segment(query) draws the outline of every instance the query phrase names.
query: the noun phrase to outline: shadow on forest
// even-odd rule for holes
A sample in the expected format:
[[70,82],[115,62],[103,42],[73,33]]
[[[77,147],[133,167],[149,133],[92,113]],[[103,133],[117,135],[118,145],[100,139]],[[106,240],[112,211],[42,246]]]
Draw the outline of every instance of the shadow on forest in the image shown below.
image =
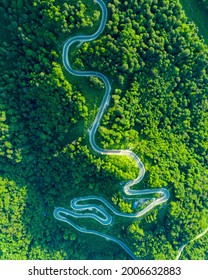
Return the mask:
[[[14,181],[19,188],[27,186],[27,195],[24,212],[21,218],[28,235],[31,236],[31,242],[29,246],[28,259],[35,259],[52,258],[59,255],[54,252],[60,251],[63,258],[68,259],[116,259],[118,258],[127,259],[130,257],[117,245],[107,241],[102,238],[83,234],[78,232],[69,226],[54,219],[53,214],[54,207],[61,206],[68,208],[70,200],[75,197],[93,194],[96,188],[96,194],[103,194],[107,197],[109,189],[115,190],[112,186],[118,185],[112,174],[104,170],[98,171],[96,166],[82,151],[74,158],[70,158],[70,152],[63,153],[63,149],[68,141],[75,140],[66,135],[65,139],[61,145],[55,145],[53,149],[44,152],[44,143],[38,147],[35,142],[24,143],[21,153],[22,158],[20,162],[4,157],[0,157],[0,168],[2,177]],[[8,140],[12,143],[13,150],[19,149],[22,143],[15,141],[15,134],[12,130]],[[94,189],[89,189],[89,182],[94,182]],[[39,248],[38,251],[33,253],[35,247]],[[8,117],[7,121],[9,126],[10,121]],[[99,247],[95,245],[95,240]]]

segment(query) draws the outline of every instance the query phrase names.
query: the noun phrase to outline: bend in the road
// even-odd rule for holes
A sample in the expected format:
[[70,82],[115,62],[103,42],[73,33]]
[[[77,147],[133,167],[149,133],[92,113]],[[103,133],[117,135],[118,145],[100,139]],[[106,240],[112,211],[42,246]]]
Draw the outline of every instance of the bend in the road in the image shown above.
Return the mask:
[[[72,222],[64,216],[62,214],[75,218],[83,218],[87,219],[91,218],[104,225],[108,225],[111,223],[112,219],[111,215],[98,205],[94,204],[90,204],[86,203],[93,200],[103,204],[115,215],[127,218],[137,218],[141,217],[156,206],[167,201],[169,197],[169,193],[167,189],[162,188],[145,190],[131,190],[132,186],[139,183],[143,178],[145,173],[145,169],[143,164],[139,157],[136,154],[129,150],[106,150],[98,147],[95,141],[95,135],[100,124],[100,122],[106,109],[109,104],[111,88],[110,83],[106,76],[98,72],[92,71],[79,71],[72,68],[69,61],[68,54],[70,47],[77,42],[88,42],[97,38],[103,31],[106,24],[108,12],[105,3],[101,0],[97,0],[102,12],[102,17],[100,25],[98,29],[94,34],[90,35],[75,36],[71,38],[64,44],[62,56],[63,64],[66,70],[72,75],[82,77],[88,77],[93,76],[102,80],[105,85],[105,94],[94,121],[89,129],[89,140],[93,150],[99,154],[106,155],[115,155],[131,157],[136,163],[140,171],[138,177],[129,181],[124,185],[123,190],[126,195],[131,196],[150,194],[157,194],[161,195],[142,210],[132,214],[124,213],[118,211],[108,202],[104,198],[96,196],[81,197],[73,199],[71,202],[72,211],[59,207],[54,210],[54,217],[59,220],[68,223],[80,232],[92,234],[100,236],[117,243],[133,258],[135,257],[131,250],[121,241],[113,237],[97,231],[85,229],[82,228]],[[79,213],[86,210],[92,211],[94,213]],[[85,206],[83,202],[86,202]],[[78,203],[82,202],[82,204]]]

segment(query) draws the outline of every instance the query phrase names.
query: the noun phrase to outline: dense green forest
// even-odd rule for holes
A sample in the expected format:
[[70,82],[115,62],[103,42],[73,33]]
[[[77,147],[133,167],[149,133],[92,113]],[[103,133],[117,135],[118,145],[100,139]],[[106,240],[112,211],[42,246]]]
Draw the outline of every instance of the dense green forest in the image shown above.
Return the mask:
[[[128,158],[100,156],[93,152],[89,144],[87,130],[93,120],[102,99],[103,85],[98,79],[73,77],[64,70],[61,58],[63,43],[66,39],[77,34],[91,34],[98,29],[101,11],[92,0],[2,0],[0,4],[0,63],[1,67],[0,86],[0,180],[1,204],[0,259],[129,259],[126,253],[118,246],[100,238],[79,233],[72,228],[54,219],[53,214],[54,207],[61,206],[68,208],[70,200],[75,197],[93,194],[101,195],[115,204],[118,209],[128,212],[132,211],[131,205],[123,201],[119,182],[134,178],[138,172]],[[109,14],[107,23],[104,33],[94,41],[73,47],[69,56],[75,68],[100,71],[108,77],[112,85],[112,97],[109,108],[104,117],[98,132],[96,141],[101,147],[111,149],[125,149],[130,147],[142,160],[147,171],[144,179],[138,188],[151,188],[164,187],[168,189],[171,195],[169,201],[165,205],[158,207],[144,218],[131,222],[115,221],[115,227],[108,230],[127,243],[134,252],[138,259],[175,259],[180,246],[191,240],[207,227],[207,187],[208,183],[207,160],[208,119],[207,115],[208,103],[208,48],[194,24],[189,22],[178,0],[131,0],[125,1],[111,0],[106,2]],[[181,259],[207,259],[208,246],[206,235],[200,239],[188,245],[182,254]],[[87,226],[96,226],[85,222],[81,222]]]

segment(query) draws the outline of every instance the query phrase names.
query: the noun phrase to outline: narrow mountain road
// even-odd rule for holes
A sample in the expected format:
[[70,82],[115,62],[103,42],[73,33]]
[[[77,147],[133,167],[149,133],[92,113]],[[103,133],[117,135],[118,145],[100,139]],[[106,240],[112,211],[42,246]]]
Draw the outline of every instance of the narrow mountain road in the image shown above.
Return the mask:
[[94,234],[117,243],[133,258],[135,257],[131,250],[121,241],[113,237],[97,231],[81,228],[69,219],[67,217],[75,218],[93,219],[105,226],[112,224],[112,216],[105,210],[103,206],[114,215],[126,218],[140,218],[152,209],[158,205],[166,202],[169,198],[169,194],[168,190],[164,188],[140,190],[132,190],[131,187],[139,183],[143,178],[145,173],[145,169],[143,164],[139,157],[136,154],[129,150],[108,150],[98,147],[95,141],[95,135],[99,126],[104,113],[109,105],[111,89],[110,83],[107,77],[99,72],[91,71],[79,71],[72,68],[69,61],[68,54],[70,47],[75,43],[79,43],[88,42],[96,39],[103,31],[106,24],[108,13],[105,3],[101,0],[97,0],[102,12],[102,16],[99,28],[94,34],[90,35],[75,36],[71,38],[64,44],[62,56],[64,66],[69,73],[75,76],[82,77],[96,77],[103,81],[105,85],[105,93],[97,114],[91,126],[88,131],[89,133],[89,141],[94,151],[101,155],[124,156],[131,157],[135,162],[139,170],[139,174],[137,178],[129,181],[124,185],[123,190],[126,196],[134,197],[137,196],[153,194],[159,194],[159,198],[154,198],[150,204],[146,206],[141,210],[135,213],[124,213],[117,210],[107,201],[103,198],[95,195],[76,198],[72,200],[70,205],[72,210],[59,207],[55,208],[54,213],[54,217],[59,220],[67,223],[74,227],[77,230],[83,233]]

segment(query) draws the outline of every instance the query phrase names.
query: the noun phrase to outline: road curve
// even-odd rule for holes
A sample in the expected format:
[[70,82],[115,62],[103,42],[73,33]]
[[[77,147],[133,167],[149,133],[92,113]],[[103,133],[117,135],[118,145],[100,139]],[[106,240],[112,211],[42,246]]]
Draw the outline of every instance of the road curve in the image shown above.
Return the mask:
[[189,243],[193,242],[198,239],[205,235],[206,233],[207,235],[208,229],[207,227],[203,232],[197,235],[196,237],[189,241],[185,244],[180,247],[178,251],[178,253],[176,257],[176,260],[179,260],[182,253],[185,248]]
[[94,234],[112,241],[118,244],[135,260],[135,257],[131,250],[120,240],[100,232],[83,228],[77,225],[66,217],[67,216],[77,219],[80,218],[89,219],[93,219],[105,226],[112,224],[112,215],[105,211],[104,206],[114,215],[127,218],[140,218],[156,206],[165,202],[169,199],[169,194],[168,190],[164,188],[140,190],[132,190],[131,187],[139,183],[143,178],[145,173],[145,169],[143,164],[139,157],[136,154],[129,150],[108,150],[98,147],[95,141],[95,135],[99,126],[104,113],[108,106],[110,100],[111,86],[107,77],[99,72],[91,71],[82,71],[74,70],[71,66],[68,57],[68,53],[70,48],[73,44],[78,42],[82,43],[91,41],[97,38],[103,31],[106,24],[108,13],[105,3],[101,0],[97,0],[97,2],[100,7],[102,12],[102,16],[99,28],[93,35],[87,35],[75,36],[69,39],[64,45],[62,55],[63,64],[66,70],[72,75],[82,77],[88,77],[93,76],[102,80],[105,85],[105,93],[97,114],[91,126],[88,130],[90,143],[93,150],[99,154],[106,155],[130,156],[137,164],[139,171],[139,175],[133,180],[128,181],[123,187],[123,191],[126,196],[137,196],[153,194],[160,194],[159,198],[155,199],[143,209],[135,213],[123,213],[114,208],[108,201],[101,197],[97,196],[90,196],[75,198],[70,203],[72,210],[70,210],[60,207],[55,208],[54,213],[54,217],[59,220],[68,223],[77,230],[83,233]]

